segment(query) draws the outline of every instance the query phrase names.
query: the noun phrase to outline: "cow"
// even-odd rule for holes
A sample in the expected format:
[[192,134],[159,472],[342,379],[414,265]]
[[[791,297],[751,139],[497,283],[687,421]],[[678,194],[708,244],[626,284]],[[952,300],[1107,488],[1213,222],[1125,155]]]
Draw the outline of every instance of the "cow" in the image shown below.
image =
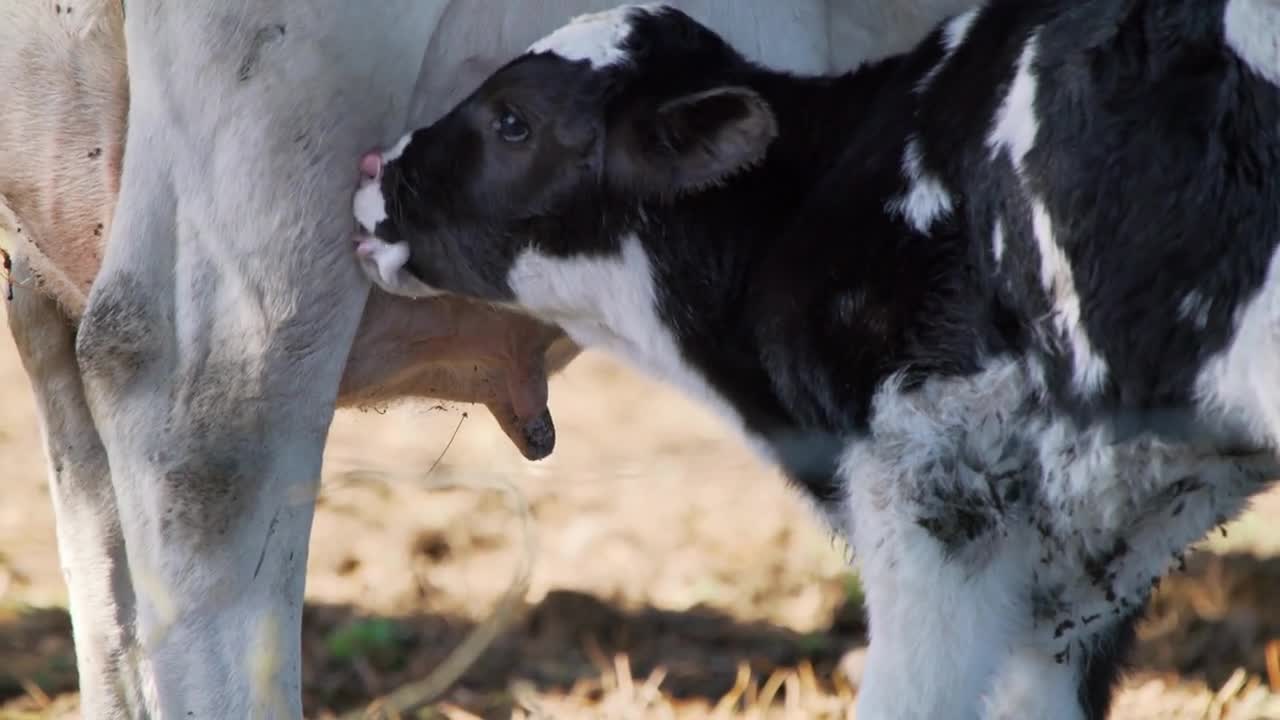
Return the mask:
[[[40,409],[86,718],[299,717],[299,627],[307,542],[325,432],[335,407],[426,396],[486,404],[519,449],[532,460],[550,453],[555,433],[546,405],[546,375],[564,366],[578,351],[561,331],[534,319],[450,297],[417,302],[371,289],[346,250],[352,223],[346,209],[359,177],[341,175],[362,153],[440,115],[508,57],[574,13],[607,8],[609,0],[555,0],[530,8],[437,0],[397,0],[363,8],[335,1],[272,0],[251,4],[101,0],[35,0],[0,5],[0,75],[8,83],[0,116],[0,252],[13,260],[9,324]],[[766,62],[810,73],[848,67],[906,48],[941,18],[975,4],[977,0],[810,0],[782,5],[762,0],[690,0],[681,4]]]
[[868,607],[870,645],[857,707],[859,718],[1103,719],[1137,622],[1153,587],[1207,531],[1237,515],[1280,472],[1277,316],[1280,284],[1280,3],[1274,0],[993,0],[941,24],[913,49],[841,74],[799,74],[751,60],[724,36],[671,6],[635,6],[580,18],[535,42],[441,119],[360,160],[355,250],[371,280],[399,295],[462,296],[521,311],[564,329],[579,345],[611,352],[713,408],[800,489],[851,548],[859,563]]
[[[122,717],[135,679],[122,674],[131,647],[133,588],[126,564],[106,455],[85,400],[74,348],[75,329],[105,251],[119,186],[128,100],[123,19],[119,2],[58,4],[12,3],[0,8],[0,77],[12,78],[0,116],[0,241],[0,252],[13,255],[11,272],[1,279],[13,301],[7,307],[11,331],[35,393],[50,466],[60,554],[69,590],[85,717]],[[577,350],[547,326],[467,302],[437,303],[425,312],[392,296],[376,292],[366,307],[357,332],[362,350],[348,357],[338,388],[338,405],[367,406],[415,396],[485,403],[520,451],[531,460],[547,456],[554,445],[554,427],[545,405],[546,375],[564,366]]]

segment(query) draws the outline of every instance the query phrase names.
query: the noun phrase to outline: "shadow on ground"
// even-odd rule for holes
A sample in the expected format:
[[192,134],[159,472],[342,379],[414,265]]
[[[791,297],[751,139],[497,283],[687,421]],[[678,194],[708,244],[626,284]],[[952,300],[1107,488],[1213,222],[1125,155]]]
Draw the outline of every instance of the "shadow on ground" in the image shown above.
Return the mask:
[[[660,665],[668,671],[662,689],[675,698],[701,698],[713,702],[733,688],[739,662],[746,661],[760,675],[810,662],[820,677],[829,677],[843,656],[866,641],[860,608],[842,607],[828,632],[809,636],[765,623],[743,623],[716,611],[623,610],[586,594],[555,592],[523,612],[465,676],[452,695],[454,701],[482,717],[511,717],[511,685],[522,680],[543,691],[568,691],[581,682],[596,678],[615,653],[627,654],[633,674],[640,679]],[[1192,558],[1185,573],[1167,579],[1150,606],[1133,668],[1138,672],[1172,673],[1217,687],[1241,666],[1256,674],[1265,674],[1264,644],[1280,635],[1280,558],[1201,554]],[[304,612],[304,702],[310,718],[362,707],[372,698],[427,675],[473,626],[471,621],[435,615],[374,617],[346,606],[309,605]],[[62,610],[0,610],[0,707],[19,709],[76,689],[69,620]]]
[[[723,613],[704,609],[676,612],[648,609],[626,612],[586,594],[553,591],[538,605],[527,607],[466,674],[455,691],[453,700],[486,717],[510,717],[512,699],[507,691],[516,682],[526,682],[543,691],[569,691],[580,682],[596,679],[615,654],[627,654],[634,676],[643,678],[660,665],[667,671],[662,689],[671,697],[719,699],[733,687],[740,662],[746,661],[758,674],[811,662],[821,678],[829,676],[845,652],[865,642],[860,610],[844,614],[827,634],[806,635],[765,623],[742,623]],[[474,626],[472,621],[436,615],[372,616],[347,606],[309,605],[304,609],[304,705],[309,718],[364,707],[369,700],[429,674]],[[0,707],[31,710],[41,693],[51,696],[76,690],[69,618],[63,610],[19,610],[0,615]]]

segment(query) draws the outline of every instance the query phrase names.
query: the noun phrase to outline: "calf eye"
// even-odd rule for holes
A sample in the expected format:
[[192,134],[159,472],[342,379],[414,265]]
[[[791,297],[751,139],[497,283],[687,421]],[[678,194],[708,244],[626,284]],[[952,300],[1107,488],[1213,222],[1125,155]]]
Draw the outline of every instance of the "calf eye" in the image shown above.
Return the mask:
[[493,122],[493,128],[502,140],[509,143],[521,143],[528,139],[530,133],[530,129],[527,123],[513,112],[505,109]]

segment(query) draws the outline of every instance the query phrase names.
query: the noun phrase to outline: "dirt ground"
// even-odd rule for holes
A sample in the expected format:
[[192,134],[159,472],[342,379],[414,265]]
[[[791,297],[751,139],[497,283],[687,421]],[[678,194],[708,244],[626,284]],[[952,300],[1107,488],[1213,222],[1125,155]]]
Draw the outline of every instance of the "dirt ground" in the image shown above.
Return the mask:
[[[310,558],[304,637],[304,700],[308,718],[323,718],[366,710],[371,700],[427,676],[470,631],[493,616],[521,563],[531,562],[528,588],[503,616],[508,623],[487,651],[443,697],[419,713],[421,717],[673,718],[678,717],[849,718],[866,636],[857,580],[847,571],[842,550],[774,473],[758,465],[709,415],[602,357],[584,356],[552,384],[552,401],[560,442],[554,457],[537,465],[521,460],[482,410],[417,404],[385,412],[341,412],[331,434]],[[1280,499],[1272,497],[1190,559],[1187,572],[1164,584],[1143,627],[1141,647],[1113,718],[1280,718],[1280,698],[1267,691],[1266,645],[1280,633]],[[0,318],[0,720],[74,715],[76,679],[41,448],[27,383]]]

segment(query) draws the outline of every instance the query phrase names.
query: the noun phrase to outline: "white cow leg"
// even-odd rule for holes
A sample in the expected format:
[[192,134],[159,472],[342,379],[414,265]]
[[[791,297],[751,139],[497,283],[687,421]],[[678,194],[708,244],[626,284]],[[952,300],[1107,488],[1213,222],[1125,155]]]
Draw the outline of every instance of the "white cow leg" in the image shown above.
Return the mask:
[[60,562],[68,590],[79,677],[82,716],[90,719],[135,717],[142,714],[139,699],[139,681],[131,660],[134,599],[106,456],[86,404],[75,355],[73,326],[54,301],[33,290],[25,260],[15,257],[13,273],[18,289],[7,307],[10,330],[34,392],[49,466],[49,483],[54,505]]
[[94,283],[77,338],[77,354],[90,406],[109,459],[137,602],[139,660],[155,683],[156,715],[166,720],[301,717],[300,631],[308,544],[323,448],[347,356],[369,291],[352,253],[350,205],[359,157],[371,147],[390,144],[405,128],[407,102],[440,7],[418,0],[389,0],[372,6],[340,0],[227,3],[222,0],[130,0],[126,21],[131,100],[120,196],[102,269]]

